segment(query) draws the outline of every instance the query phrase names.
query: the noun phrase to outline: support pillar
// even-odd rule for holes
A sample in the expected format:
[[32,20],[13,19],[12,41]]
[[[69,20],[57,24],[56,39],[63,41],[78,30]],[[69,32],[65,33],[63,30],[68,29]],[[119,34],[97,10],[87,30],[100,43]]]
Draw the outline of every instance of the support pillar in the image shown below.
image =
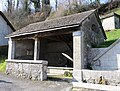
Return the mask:
[[15,41],[14,41],[10,38],[9,37],[8,46],[8,60],[14,59],[15,53]]
[[39,42],[38,38],[35,39],[34,50],[34,60],[39,60],[39,55],[40,51],[39,53],[40,49],[40,40]]
[[73,32],[73,80],[78,82],[82,82],[82,75],[83,61],[83,51],[84,53],[83,48],[83,32],[81,31],[75,31],[77,32]]

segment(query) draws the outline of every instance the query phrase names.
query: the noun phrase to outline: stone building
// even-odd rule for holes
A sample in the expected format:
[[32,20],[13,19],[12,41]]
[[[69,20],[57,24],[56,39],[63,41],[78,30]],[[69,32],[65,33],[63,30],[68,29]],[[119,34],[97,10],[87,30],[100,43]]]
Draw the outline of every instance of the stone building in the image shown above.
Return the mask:
[[105,71],[109,70],[107,71],[112,70],[119,70],[120,68],[120,49],[119,51],[120,45],[120,39],[118,39],[118,40],[113,43],[113,44],[106,48],[93,48],[92,51],[94,51],[94,54],[96,50],[96,55],[92,56],[95,58],[93,59],[94,61],[93,69],[98,70],[107,70]]
[[[6,36],[11,33],[15,31],[14,27],[13,27],[4,14],[0,11],[0,54],[4,54],[3,55],[7,53],[7,51],[8,39],[5,39],[5,35]],[[4,49],[4,53],[3,51]]]
[[[48,20],[41,22],[31,24],[7,36],[8,39],[9,37],[9,45],[8,60],[6,60],[7,64],[6,72],[9,74],[13,74],[20,77],[23,77],[31,79],[35,79],[39,80],[40,79],[42,80],[46,78],[45,74],[46,70],[47,63],[48,61],[48,66],[66,67],[73,67],[73,78],[77,81],[82,81],[81,70],[87,68],[89,68],[89,51],[92,47],[93,46],[98,45],[103,42],[106,38],[105,32],[104,31],[99,17],[96,10],[92,10],[85,12],[71,15],[54,19]],[[68,56],[74,60],[71,60],[62,54],[64,54]]]
[[106,14],[108,15],[101,16],[101,19],[104,30],[106,30],[119,29],[120,27],[120,15],[116,13],[112,13],[110,14]]

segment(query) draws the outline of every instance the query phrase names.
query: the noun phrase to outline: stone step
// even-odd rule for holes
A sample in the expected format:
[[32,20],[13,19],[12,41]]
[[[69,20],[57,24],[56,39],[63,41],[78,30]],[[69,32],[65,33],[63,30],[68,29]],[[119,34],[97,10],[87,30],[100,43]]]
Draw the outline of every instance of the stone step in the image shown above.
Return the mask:
[[47,74],[50,75],[63,75],[66,71],[72,73],[73,72],[73,68],[63,67],[48,67],[47,70]]
[[118,86],[113,86],[107,85],[95,84],[87,83],[77,82],[73,82],[73,87],[82,88],[84,88],[96,90],[100,91],[98,90],[107,91],[120,91],[120,87]]

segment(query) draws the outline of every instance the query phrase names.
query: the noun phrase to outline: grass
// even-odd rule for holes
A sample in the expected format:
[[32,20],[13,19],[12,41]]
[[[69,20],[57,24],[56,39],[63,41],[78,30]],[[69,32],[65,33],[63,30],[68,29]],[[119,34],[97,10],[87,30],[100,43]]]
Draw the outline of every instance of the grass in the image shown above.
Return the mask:
[[120,15],[120,8],[114,12],[117,14]]
[[115,42],[116,40],[120,38],[120,29],[116,29],[116,30],[105,32],[107,37],[107,41],[106,39],[105,42],[96,47],[99,48],[104,48],[109,46]]
[[0,72],[5,72],[6,68],[6,66],[5,57],[0,57]]

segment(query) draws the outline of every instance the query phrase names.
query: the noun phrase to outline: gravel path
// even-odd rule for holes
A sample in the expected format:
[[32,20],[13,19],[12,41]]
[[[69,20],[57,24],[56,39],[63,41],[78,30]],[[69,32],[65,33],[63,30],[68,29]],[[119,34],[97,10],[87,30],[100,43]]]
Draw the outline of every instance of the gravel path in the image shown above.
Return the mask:
[[71,87],[72,89],[72,84],[70,80],[66,79],[52,79],[50,78],[46,81],[32,81],[23,79],[19,79],[15,77],[6,75],[7,74],[0,73],[0,91],[70,91]]

